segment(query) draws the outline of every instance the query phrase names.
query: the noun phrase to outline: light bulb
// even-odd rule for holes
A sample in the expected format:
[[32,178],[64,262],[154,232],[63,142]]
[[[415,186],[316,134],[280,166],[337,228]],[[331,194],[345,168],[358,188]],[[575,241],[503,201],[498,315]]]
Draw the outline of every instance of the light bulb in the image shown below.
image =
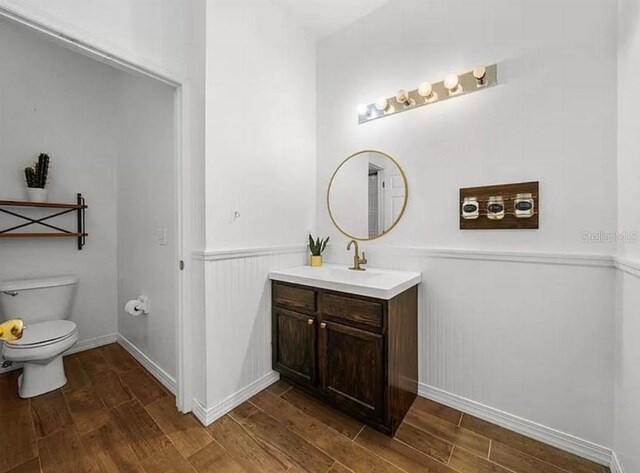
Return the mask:
[[358,114],[361,116],[366,116],[369,114],[369,110],[368,106],[364,104],[360,104],[357,109]]
[[406,108],[414,104],[414,101],[410,98],[409,94],[406,90],[402,89],[397,92],[396,96],[396,100],[399,104],[403,104]]
[[424,82],[419,85],[418,91],[419,95],[425,98],[425,100],[429,100],[432,99],[437,98],[437,94],[434,93],[432,84],[429,82]]
[[454,74],[450,74],[445,78],[444,83],[445,88],[449,91],[450,95],[452,93],[456,93],[458,90],[460,81],[458,75]]
[[472,73],[476,80],[476,82],[478,86],[482,86],[486,83],[485,79],[487,71],[485,66],[481,65],[479,65],[474,68]]
[[476,79],[480,80],[484,79],[485,76],[487,71],[485,66],[481,65],[477,66],[473,69],[473,74]]
[[375,107],[380,111],[385,111],[388,107],[388,102],[386,98],[382,97],[375,101]]

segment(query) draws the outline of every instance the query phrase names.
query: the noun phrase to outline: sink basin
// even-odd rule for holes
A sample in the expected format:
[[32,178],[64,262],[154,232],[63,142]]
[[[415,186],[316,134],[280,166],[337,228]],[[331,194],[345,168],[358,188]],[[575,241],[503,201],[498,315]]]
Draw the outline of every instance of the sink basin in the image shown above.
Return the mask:
[[421,282],[421,274],[417,272],[402,271],[374,268],[369,268],[365,271],[357,271],[349,270],[346,266],[333,264],[326,264],[318,268],[303,266],[280,270],[274,270],[269,273],[269,279],[278,281],[309,286],[352,294],[365,296],[388,300],[403,292],[407,289]]

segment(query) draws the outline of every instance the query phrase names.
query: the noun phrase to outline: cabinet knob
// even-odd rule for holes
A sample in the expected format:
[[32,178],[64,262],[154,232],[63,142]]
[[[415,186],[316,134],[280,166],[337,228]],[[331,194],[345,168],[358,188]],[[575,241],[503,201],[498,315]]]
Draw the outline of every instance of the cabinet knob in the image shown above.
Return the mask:
[[326,327],[326,323],[321,323],[320,325],[321,329],[325,329]]
[[307,322],[309,326],[310,325],[313,325],[314,321],[313,319],[309,318]]

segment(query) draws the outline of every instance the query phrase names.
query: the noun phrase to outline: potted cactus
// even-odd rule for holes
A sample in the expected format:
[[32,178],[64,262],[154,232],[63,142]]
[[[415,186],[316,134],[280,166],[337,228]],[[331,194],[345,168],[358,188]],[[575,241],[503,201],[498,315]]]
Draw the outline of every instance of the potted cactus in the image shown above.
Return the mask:
[[330,237],[322,240],[318,237],[315,241],[311,235],[309,235],[309,249],[311,253],[310,260],[310,265],[313,267],[321,267],[323,263],[322,254],[326,247],[329,241]]
[[50,159],[48,155],[44,153],[40,153],[38,159],[32,166],[26,167],[24,171],[27,188],[28,199],[33,202],[45,202],[47,199],[47,194],[46,187],[48,179],[48,175]]

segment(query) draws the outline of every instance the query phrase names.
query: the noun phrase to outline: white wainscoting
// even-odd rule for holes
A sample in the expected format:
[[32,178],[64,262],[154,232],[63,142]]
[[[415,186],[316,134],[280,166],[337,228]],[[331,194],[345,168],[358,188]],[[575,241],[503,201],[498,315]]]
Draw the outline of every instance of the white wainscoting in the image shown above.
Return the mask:
[[640,425],[638,421],[640,417],[640,345],[637,338],[640,333],[640,271],[636,271],[640,266],[637,260],[618,259],[618,303],[616,315],[615,370],[616,375],[615,384],[615,416],[614,449],[616,453],[611,471],[626,471],[630,473],[640,471]]
[[[364,247],[371,266],[420,271],[423,275],[419,305],[419,371],[423,392],[445,392],[457,399],[467,399],[498,412],[502,412],[562,434],[563,439],[578,439],[571,450],[600,462],[605,462],[613,437],[613,380],[615,281],[614,259],[609,255],[558,254],[527,252],[493,252],[431,248],[385,248],[373,244]],[[330,247],[327,260],[347,264],[352,256],[341,247]],[[561,448],[568,448],[565,443],[555,443]]]
[[[424,281],[421,287],[419,321],[421,394],[441,400],[469,400],[470,405],[457,403],[456,407],[521,432],[601,463],[610,463],[613,432],[613,384],[614,327],[612,309],[615,305],[615,259],[608,255],[558,254],[527,252],[499,252],[422,248],[387,248],[372,246],[365,248],[371,266],[422,271]],[[205,252],[206,304],[207,364],[207,405],[200,403],[194,411],[203,423],[212,422],[276,379],[271,373],[271,327],[269,270],[306,264],[305,246],[240,250]],[[341,248],[330,248],[325,256],[327,261],[349,264],[351,256]],[[503,413],[496,417],[489,413]]]
[[276,380],[277,376],[272,372],[271,347],[271,288],[268,274],[271,270],[303,265],[307,258],[305,245],[249,249],[226,251],[207,251],[201,256],[205,259],[206,327],[206,361],[207,365],[206,405],[201,401],[195,412],[203,423],[210,423]]

